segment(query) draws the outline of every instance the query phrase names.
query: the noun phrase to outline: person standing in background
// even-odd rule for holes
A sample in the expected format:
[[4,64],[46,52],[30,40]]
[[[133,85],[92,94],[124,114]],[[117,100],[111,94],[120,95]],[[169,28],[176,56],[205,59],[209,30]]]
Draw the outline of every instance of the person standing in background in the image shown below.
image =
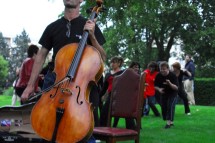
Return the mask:
[[191,55],[187,54],[185,57],[185,69],[191,73],[191,76],[188,76],[184,75],[183,79],[185,91],[186,92],[188,96],[187,96],[189,104],[191,105],[195,105],[194,90],[194,83],[195,69],[195,65],[192,59],[191,60]]
[[[105,103],[104,103],[101,111],[100,120],[100,125],[103,126],[107,126],[107,122],[109,109],[110,99],[112,89],[112,85],[113,79],[114,77],[119,75],[123,73],[123,69],[122,71],[121,66],[122,66],[124,61],[123,58],[116,56],[112,58],[111,59],[110,63],[111,71],[106,74],[105,76],[104,83],[102,89],[99,94],[99,95],[103,101],[105,97],[107,99],[106,100]],[[112,126],[116,127],[118,122],[119,118],[114,118],[114,125]],[[108,96],[106,97],[104,96]]]
[[130,63],[132,64],[129,65],[129,68],[133,69],[137,74],[140,74],[140,64],[138,62],[134,61]]
[[[22,95],[22,94],[26,88],[28,84],[32,71],[33,66],[35,59],[36,56],[38,52],[39,48],[35,45],[33,45],[33,44],[29,46],[27,52],[28,57],[24,60],[20,69],[19,78],[15,86],[16,92],[16,93],[20,98]],[[36,83],[33,89],[33,92],[37,91],[38,85],[38,80],[37,80],[36,79]],[[21,104],[25,103],[22,100],[21,99]],[[38,79],[38,76],[37,78]]]
[[16,78],[13,83],[13,92],[12,101],[11,105],[14,106],[15,106],[17,100],[20,101],[20,97],[16,94],[15,87],[19,77],[20,68],[17,68],[16,71]]

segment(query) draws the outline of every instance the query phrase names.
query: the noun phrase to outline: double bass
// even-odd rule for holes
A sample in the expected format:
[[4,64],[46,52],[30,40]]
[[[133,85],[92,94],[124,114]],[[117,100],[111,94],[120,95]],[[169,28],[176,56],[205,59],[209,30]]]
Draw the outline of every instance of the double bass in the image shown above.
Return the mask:
[[[102,74],[104,66],[102,61],[101,56],[97,50],[93,47],[86,44],[89,32],[84,30],[81,41],[78,43],[72,43],[65,46],[59,50],[56,56],[55,61],[55,66],[54,71],[56,74],[56,79],[54,84],[50,90],[44,92],[33,108],[31,114],[31,121],[32,127],[37,134],[41,137],[49,141],[61,143],[67,143],[82,142],[87,140],[91,136],[94,126],[93,109],[89,99],[90,90],[93,84],[98,81]],[[103,11],[103,0],[96,0],[97,5],[93,8],[89,19],[93,20],[97,16],[99,12]]]

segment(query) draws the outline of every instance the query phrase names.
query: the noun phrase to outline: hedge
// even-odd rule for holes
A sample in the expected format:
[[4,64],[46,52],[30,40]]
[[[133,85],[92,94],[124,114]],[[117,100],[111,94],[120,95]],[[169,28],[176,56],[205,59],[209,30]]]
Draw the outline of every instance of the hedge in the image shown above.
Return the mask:
[[213,106],[215,105],[215,78],[196,78],[194,81],[194,93],[196,104],[196,105]]

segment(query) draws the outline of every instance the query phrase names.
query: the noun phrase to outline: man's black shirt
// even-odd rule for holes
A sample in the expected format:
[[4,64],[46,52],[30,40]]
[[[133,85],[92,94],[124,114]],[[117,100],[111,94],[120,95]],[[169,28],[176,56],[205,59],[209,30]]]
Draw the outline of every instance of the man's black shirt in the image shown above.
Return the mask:
[[[39,41],[40,44],[47,49],[50,50],[53,48],[53,53],[52,60],[54,61],[56,55],[59,50],[66,45],[72,43],[79,43],[80,40],[83,33],[83,29],[85,24],[86,24],[87,19],[81,16],[80,16],[76,18],[70,21],[69,21],[63,17],[48,25],[45,30],[40,40]],[[103,35],[97,25],[96,24],[95,31],[95,36],[99,44],[102,45],[105,43],[105,39]],[[69,26],[70,33],[69,37],[67,37],[68,27],[68,23],[70,23],[70,28]],[[89,37],[87,43],[90,45],[92,45],[89,39]]]
[[163,84],[167,81],[165,80],[170,80],[171,83],[177,86],[178,86],[178,80],[175,74],[171,72],[168,72],[170,73],[166,76],[164,76],[160,73],[158,73],[155,79],[155,83],[154,81],[156,87],[163,88],[164,88],[165,95],[171,95],[169,96],[174,95],[176,96],[177,95],[177,91],[172,89],[169,85],[165,84]]

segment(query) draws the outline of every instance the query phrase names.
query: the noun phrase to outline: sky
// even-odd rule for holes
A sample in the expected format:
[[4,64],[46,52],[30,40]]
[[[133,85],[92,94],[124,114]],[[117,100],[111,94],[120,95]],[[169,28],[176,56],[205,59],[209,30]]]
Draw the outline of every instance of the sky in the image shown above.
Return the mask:
[[4,37],[9,37],[14,38],[22,33],[23,29],[25,29],[25,30],[29,36],[32,42],[32,43],[37,44],[41,36],[47,25],[54,21],[58,19],[58,15],[64,10],[63,0],[0,0],[0,33],[1,31]]

